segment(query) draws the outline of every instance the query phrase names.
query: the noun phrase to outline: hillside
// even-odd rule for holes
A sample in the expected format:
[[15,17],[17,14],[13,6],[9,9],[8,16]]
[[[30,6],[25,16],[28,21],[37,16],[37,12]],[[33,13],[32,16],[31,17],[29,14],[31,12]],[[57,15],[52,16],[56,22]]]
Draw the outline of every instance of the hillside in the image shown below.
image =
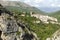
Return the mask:
[[43,11],[48,13],[51,12],[59,11],[60,9],[60,7],[39,7],[41,11],[42,9]]
[[[1,22],[0,22],[0,32],[1,34],[0,34],[0,37],[1,39],[5,39],[5,40],[46,40],[47,38],[52,38],[52,36],[56,31],[60,29],[60,22],[58,22],[57,18],[54,18],[51,14],[52,17],[49,16],[43,15],[43,13],[41,13],[40,10],[39,13],[41,13],[41,14],[38,14],[38,12],[36,12],[38,9],[35,8],[35,7],[32,7],[32,8],[29,5],[28,10],[27,7],[25,6],[25,8],[24,8],[24,6],[23,7],[17,7],[17,5],[13,5],[13,4],[16,4],[13,2],[13,4],[11,4],[11,2],[10,3],[11,5],[9,5],[8,6],[7,5],[5,6],[5,4],[4,4],[4,7],[2,5],[0,5],[0,20]],[[31,11],[36,11],[31,14],[29,12],[30,12],[30,9]],[[24,10],[26,8],[26,11]],[[20,11],[23,11],[23,12],[20,12]],[[23,13],[25,11],[26,13]],[[12,7],[11,5],[13,5]],[[45,24],[44,22],[46,22]],[[49,22],[47,23],[47,22]],[[55,40],[55,38],[54,39]],[[9,2],[8,2],[9,3]],[[21,5],[22,6],[22,5]],[[5,8],[6,7],[6,8]],[[20,8],[20,9],[19,8]],[[18,10],[19,9],[19,10]],[[31,10],[32,9],[32,10]],[[24,11],[23,11],[24,10]],[[27,11],[27,12],[26,12]],[[29,11],[29,12],[28,11]],[[28,12],[28,13],[27,13]],[[36,13],[35,12],[36,12]],[[58,39],[58,38],[57,39]],[[53,39],[52,40],[53,40]]]
[[[18,21],[14,15],[13,17],[13,13],[8,10],[8,12],[6,8],[5,8],[0,4],[0,40],[39,40],[36,34],[31,30],[30,31],[30,26],[25,23],[25,25],[22,20],[21,23],[19,19]],[[17,16],[18,16],[18,15],[17,14]]]
[[[44,20],[46,19],[46,16],[43,17],[42,15],[43,18],[41,19],[45,19],[43,20],[41,20],[35,17],[31,17],[31,16],[26,14],[24,17],[24,15],[22,16],[18,14],[19,15],[15,15],[17,16],[17,20],[23,21],[24,23],[28,23],[29,27],[30,25],[30,30],[31,30],[36,33],[39,39],[42,40],[46,40],[46,38],[51,37],[59,28],[60,30],[60,25],[53,23],[55,24],[50,23],[46,24],[45,22],[44,24]],[[49,21],[48,20],[48,22],[49,22]]]
[[60,11],[55,11],[57,12],[53,12],[49,14],[49,15],[58,19],[60,23]]
[[28,12],[26,13],[33,12],[43,14],[45,13],[37,8],[31,6],[25,3],[16,1],[5,1],[7,2],[3,1],[1,2],[0,3],[8,9],[12,11],[18,10],[20,13],[20,11],[23,12]]

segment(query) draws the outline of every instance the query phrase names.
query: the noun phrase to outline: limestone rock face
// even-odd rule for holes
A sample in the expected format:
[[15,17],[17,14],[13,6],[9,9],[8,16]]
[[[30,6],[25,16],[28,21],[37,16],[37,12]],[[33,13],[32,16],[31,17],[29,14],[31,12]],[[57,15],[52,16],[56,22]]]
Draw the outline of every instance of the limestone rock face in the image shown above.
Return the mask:
[[51,17],[47,15],[35,14],[30,13],[31,15],[31,17],[35,17],[39,19],[44,23],[49,24],[49,23],[56,24],[56,22],[58,22],[57,18]]
[[60,40],[60,29],[56,31],[51,37],[46,39],[47,40]]
[[0,3],[0,40],[39,40],[37,36],[34,32],[29,30],[29,28],[25,26],[26,25],[20,22],[17,22],[17,21],[14,17],[12,13],[8,11],[4,8],[3,7]]
[[0,17],[1,18],[0,23],[2,32],[8,33],[15,32],[16,32],[18,28],[17,23],[13,20],[15,19],[9,18],[10,17],[4,14],[6,13],[2,13],[2,15]]
[[54,33],[52,37],[52,40],[60,40],[60,29]]

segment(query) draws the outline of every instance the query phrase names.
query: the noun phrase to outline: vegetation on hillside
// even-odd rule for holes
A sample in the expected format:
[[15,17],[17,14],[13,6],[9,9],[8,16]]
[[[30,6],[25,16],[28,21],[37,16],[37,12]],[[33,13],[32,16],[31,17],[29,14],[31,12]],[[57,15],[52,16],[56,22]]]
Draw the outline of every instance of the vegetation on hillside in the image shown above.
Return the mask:
[[38,36],[40,39],[41,40],[46,40],[46,38],[51,37],[51,36],[54,32],[60,28],[60,26],[59,25],[48,23],[50,24],[44,24],[44,23],[40,21],[40,23],[33,23],[33,21],[40,20],[34,17],[30,17],[32,16],[30,14],[26,12],[25,15],[26,16],[22,16],[20,15],[24,13],[22,12],[14,11],[18,13],[13,13],[15,14],[14,17],[17,17],[16,20],[19,20],[25,23],[25,24],[28,23],[30,30],[34,31]]
[[[40,39],[41,40],[46,40],[46,38],[51,37],[52,34],[59,29],[60,29],[60,25],[53,24],[49,23],[50,24],[46,24],[42,22],[40,22],[42,21],[34,17],[31,17],[30,13],[29,12],[28,13],[26,9],[25,14],[25,16],[21,16],[21,14],[24,14],[22,10],[21,12],[21,9],[17,10],[19,9],[11,8],[14,9],[10,11],[14,13],[15,14],[13,14],[16,19],[17,20],[23,22],[25,25],[27,23],[29,27],[27,27],[31,29],[30,30],[34,31],[38,36]],[[37,20],[41,21],[39,22],[41,23],[34,23],[32,22]],[[17,35],[21,34],[19,33],[21,32],[17,32]],[[34,12],[34,11],[33,10],[33,12]],[[9,18],[8,17],[8,19],[9,19]]]
[[[12,12],[13,12],[13,15],[16,19],[17,20],[25,23],[26,25],[26,23],[30,26],[27,28],[30,28],[30,30],[34,31],[38,36],[40,39],[41,40],[46,40],[46,38],[51,37],[52,34],[59,29],[60,29],[60,25],[52,24],[51,23],[47,24],[44,23],[40,20],[35,17],[31,17],[30,13],[29,12],[31,11],[35,13],[42,13],[40,14],[44,13],[38,10],[39,9],[34,8],[32,9],[31,7],[32,10],[29,9],[31,8],[26,8],[26,9],[19,7],[5,7]],[[51,16],[58,18],[60,21],[59,17],[60,19],[60,14],[59,16],[60,12],[60,11],[58,12],[56,12],[50,15]],[[39,20],[41,22],[39,23],[34,23],[32,22],[36,21]],[[24,13],[25,11],[25,16],[21,16],[21,14],[24,14],[23,11]],[[21,34],[19,33],[21,32],[17,32],[17,35]],[[8,19],[9,19],[9,18],[8,17]]]
[[55,11],[57,12],[50,13],[49,16],[51,16],[57,18],[60,23],[60,11]]
[[6,8],[11,11],[12,9],[12,11],[16,11],[16,10],[20,12],[25,12],[30,13],[28,12],[33,12],[41,14],[45,14],[45,13],[37,8],[33,7],[19,7],[11,6],[7,6]]

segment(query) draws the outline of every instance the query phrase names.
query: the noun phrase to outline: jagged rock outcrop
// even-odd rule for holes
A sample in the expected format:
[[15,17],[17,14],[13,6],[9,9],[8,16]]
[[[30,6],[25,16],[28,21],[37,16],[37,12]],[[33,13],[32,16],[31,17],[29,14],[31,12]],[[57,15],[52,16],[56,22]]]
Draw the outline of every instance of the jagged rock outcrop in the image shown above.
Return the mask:
[[31,17],[35,17],[39,19],[44,23],[49,24],[49,23],[56,24],[58,22],[57,18],[51,17],[47,15],[35,14],[30,13],[31,15]]
[[36,34],[32,31],[30,31],[28,27],[24,24],[20,22],[17,22],[15,18],[14,18],[12,13],[6,9],[0,4],[0,40],[39,40]]

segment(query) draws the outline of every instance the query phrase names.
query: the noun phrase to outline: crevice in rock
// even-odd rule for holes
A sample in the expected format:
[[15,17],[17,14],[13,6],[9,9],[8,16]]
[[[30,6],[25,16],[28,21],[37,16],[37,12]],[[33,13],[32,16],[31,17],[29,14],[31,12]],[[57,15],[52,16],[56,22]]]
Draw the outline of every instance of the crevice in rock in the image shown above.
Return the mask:
[[22,36],[23,38],[23,40],[32,40],[34,38],[33,34],[29,34],[27,33]]
[[0,32],[0,40],[2,40],[1,36],[2,32],[1,30]]
[[1,13],[4,11],[0,10],[0,15],[1,17]]
[[23,24],[17,23],[19,27],[20,26],[24,31],[25,27]]
[[17,38],[13,39],[16,40],[17,40]]

